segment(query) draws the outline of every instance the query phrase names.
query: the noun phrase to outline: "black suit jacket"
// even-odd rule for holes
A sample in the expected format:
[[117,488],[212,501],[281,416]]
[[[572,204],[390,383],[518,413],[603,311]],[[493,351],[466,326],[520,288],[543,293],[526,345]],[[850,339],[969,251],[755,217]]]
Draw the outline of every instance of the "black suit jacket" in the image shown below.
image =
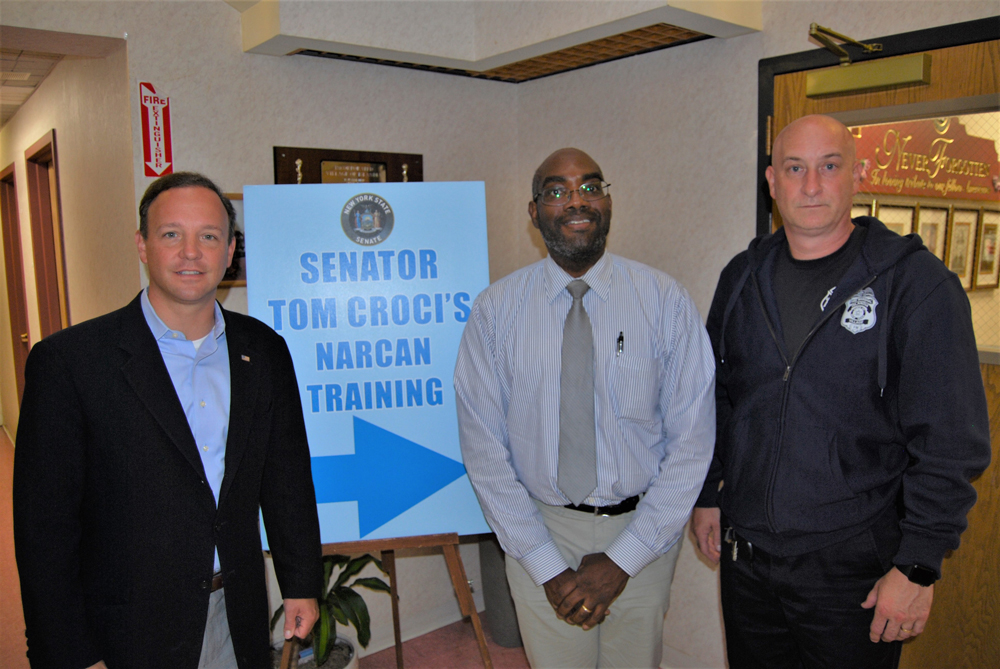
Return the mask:
[[110,669],[196,669],[206,620],[216,545],[224,578],[227,613],[240,669],[270,667],[267,596],[257,514],[262,511],[283,598],[318,598],[322,579],[320,539],[308,448],[294,368],[284,340],[260,321],[224,310],[230,367],[231,405],[224,477],[217,509],[187,420],[138,298],[122,309],[62,331],[38,343],[29,354],[16,446],[13,493],[15,543],[32,667],[84,668],[103,659]]

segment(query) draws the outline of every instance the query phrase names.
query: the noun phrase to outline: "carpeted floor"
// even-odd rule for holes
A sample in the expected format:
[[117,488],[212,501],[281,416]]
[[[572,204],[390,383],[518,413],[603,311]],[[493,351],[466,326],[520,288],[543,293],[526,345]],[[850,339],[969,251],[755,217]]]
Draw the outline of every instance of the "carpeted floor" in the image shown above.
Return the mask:
[[[484,666],[471,622],[463,620],[403,643],[405,669],[480,669]],[[493,643],[487,630],[486,637],[494,669],[528,669],[529,665],[523,648],[505,648]],[[390,648],[359,659],[359,669],[396,669],[395,647]]]

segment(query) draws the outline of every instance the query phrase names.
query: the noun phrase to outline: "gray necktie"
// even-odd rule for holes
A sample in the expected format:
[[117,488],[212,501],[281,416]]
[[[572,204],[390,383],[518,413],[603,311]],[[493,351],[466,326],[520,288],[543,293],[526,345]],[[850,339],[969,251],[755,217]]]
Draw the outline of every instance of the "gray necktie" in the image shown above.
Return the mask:
[[591,323],[581,299],[590,288],[584,281],[577,279],[568,284],[567,289],[574,299],[565,322],[561,358],[559,459],[557,483],[560,489],[574,504],[580,504],[597,487],[594,379],[594,353]]

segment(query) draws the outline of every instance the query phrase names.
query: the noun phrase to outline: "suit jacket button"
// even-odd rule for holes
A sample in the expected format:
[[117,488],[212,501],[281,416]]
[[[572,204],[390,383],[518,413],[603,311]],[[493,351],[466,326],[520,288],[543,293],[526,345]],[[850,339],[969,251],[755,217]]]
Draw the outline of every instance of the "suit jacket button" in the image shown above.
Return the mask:
[[202,580],[200,584],[201,589],[206,590],[208,589],[210,585],[209,581],[205,580]]

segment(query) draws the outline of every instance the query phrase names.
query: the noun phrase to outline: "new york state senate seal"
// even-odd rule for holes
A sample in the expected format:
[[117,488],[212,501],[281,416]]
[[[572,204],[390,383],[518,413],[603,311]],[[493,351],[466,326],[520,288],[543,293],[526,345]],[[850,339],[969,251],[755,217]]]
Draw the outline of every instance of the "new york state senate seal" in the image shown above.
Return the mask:
[[394,223],[394,215],[391,206],[381,196],[370,193],[363,193],[354,196],[342,207],[341,218],[341,225],[346,236],[355,243],[364,246],[374,246],[386,240],[392,232]]

